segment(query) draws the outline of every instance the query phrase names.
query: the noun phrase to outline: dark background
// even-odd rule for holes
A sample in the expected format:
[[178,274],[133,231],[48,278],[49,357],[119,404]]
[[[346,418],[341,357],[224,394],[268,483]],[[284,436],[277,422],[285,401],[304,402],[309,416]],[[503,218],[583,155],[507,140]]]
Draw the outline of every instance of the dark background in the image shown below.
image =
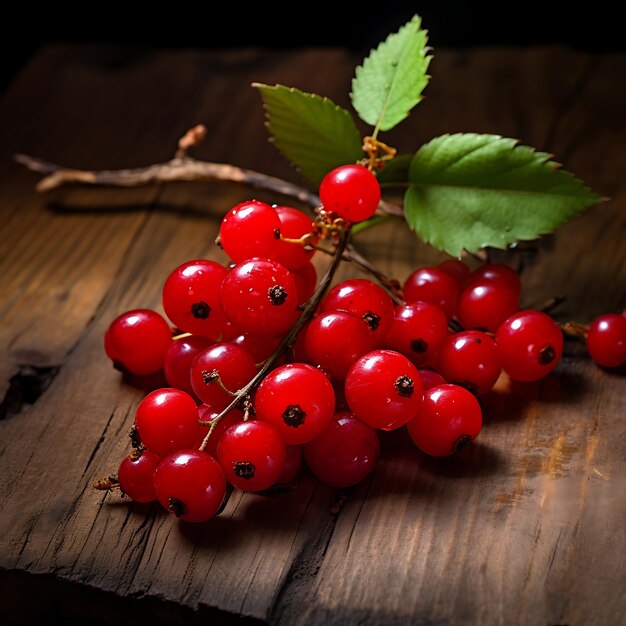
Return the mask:
[[430,31],[430,42],[435,47],[461,47],[477,45],[515,45],[564,44],[574,48],[598,52],[626,50],[626,30],[607,0],[591,2],[584,10],[575,10],[573,3],[532,1],[491,3],[442,1],[398,2],[383,0],[376,5],[345,1],[298,0],[278,5],[267,0],[254,4],[231,2],[213,2],[205,0],[197,3],[182,2],[170,4],[126,3],[87,3],[71,11],[55,4],[45,8],[12,5],[10,18],[4,19],[0,66],[0,91],[42,44],[56,41],[110,43],[146,47],[234,47],[257,46],[280,48],[320,45],[325,46],[345,46],[364,53],[416,13],[422,14],[424,26]]

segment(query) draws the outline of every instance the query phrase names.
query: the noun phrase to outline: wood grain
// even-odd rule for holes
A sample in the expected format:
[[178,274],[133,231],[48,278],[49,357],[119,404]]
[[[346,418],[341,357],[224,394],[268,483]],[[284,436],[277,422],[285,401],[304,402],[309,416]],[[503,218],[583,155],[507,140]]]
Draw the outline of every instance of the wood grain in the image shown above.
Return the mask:
[[[102,354],[102,334],[113,316],[135,306],[159,307],[160,287],[171,268],[192,257],[224,258],[212,245],[220,214],[248,194],[238,186],[178,185],[142,190],[75,190],[51,197],[52,207],[31,192],[36,178],[12,165],[10,155],[18,150],[79,167],[130,167],[170,158],[181,132],[198,121],[208,125],[211,137],[198,156],[215,161],[231,162],[299,182],[298,176],[267,145],[258,95],[246,86],[254,80],[285,83],[327,95],[344,105],[355,58],[340,50],[301,50],[288,55],[258,51],[149,53],[112,48],[52,46],[40,52],[0,101],[0,350],[0,399],[13,386],[0,431],[0,598],[9,623],[34,623],[53,613],[71,624],[87,617],[94,623],[130,623],[147,616],[156,623],[389,624],[622,624],[626,613],[626,483],[623,415],[626,404],[624,377],[595,368],[572,342],[555,374],[542,383],[519,387],[503,377],[484,403],[487,422],[479,444],[458,462],[432,462],[419,455],[401,432],[383,436],[383,458],[370,480],[343,494],[305,477],[297,490],[272,498],[235,493],[220,518],[201,526],[180,525],[154,506],[135,505],[90,491],[89,481],[114,469],[127,448],[125,434],[143,392],[123,383]],[[626,305],[625,186],[621,174],[626,167],[624,55],[593,57],[557,48],[516,51],[504,49],[438,53],[432,68],[433,80],[416,116],[389,135],[389,141],[405,152],[438,133],[466,130],[503,133],[551,152],[603,194],[614,198],[544,240],[524,276],[524,301],[537,303],[559,292],[568,296],[562,315],[585,321],[602,312]],[[398,222],[363,235],[360,248],[386,272],[402,279],[416,266],[442,257],[413,238]],[[50,385],[31,407],[16,396],[28,373]]]

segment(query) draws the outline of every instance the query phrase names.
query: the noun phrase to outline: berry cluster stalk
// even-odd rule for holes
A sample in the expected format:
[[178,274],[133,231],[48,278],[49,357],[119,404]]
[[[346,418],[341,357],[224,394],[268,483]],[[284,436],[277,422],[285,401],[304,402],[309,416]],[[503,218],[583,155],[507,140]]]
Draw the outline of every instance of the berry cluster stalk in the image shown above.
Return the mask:
[[242,405],[270,371],[283,352],[292,345],[303,326],[309,321],[327,290],[342,260],[350,239],[350,226],[345,226],[340,232],[340,236],[333,254],[333,258],[331,263],[321,280],[313,295],[306,304],[301,314],[289,332],[283,339],[271,356],[266,360],[259,371],[244,387],[237,391],[229,405],[212,420],[207,434],[198,449],[204,450],[214,429],[224,416],[233,409]]

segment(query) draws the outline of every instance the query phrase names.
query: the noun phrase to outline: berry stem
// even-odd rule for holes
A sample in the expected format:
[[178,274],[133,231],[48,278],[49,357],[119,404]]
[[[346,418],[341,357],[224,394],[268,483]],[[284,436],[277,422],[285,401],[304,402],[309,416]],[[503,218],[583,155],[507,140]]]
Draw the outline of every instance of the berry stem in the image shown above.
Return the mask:
[[285,350],[293,344],[299,331],[310,319],[315,312],[322,298],[326,292],[342,260],[350,239],[350,230],[349,226],[341,231],[332,261],[313,295],[306,304],[304,309],[292,328],[269,358],[265,361],[258,373],[242,388],[237,391],[229,405],[214,418],[207,434],[198,449],[204,450],[214,429],[224,416],[234,408],[249,400],[251,394],[267,375]]
[[405,304],[402,296],[401,285],[398,280],[388,276],[374,266],[351,245],[348,245],[343,257],[357,266],[367,273],[373,276],[379,283],[389,294],[396,304]]
[[104,491],[110,491],[116,489],[120,489],[119,481],[116,475],[112,474],[104,478],[95,480],[92,485],[94,489]]
[[564,334],[584,340],[586,337],[590,326],[573,321],[560,324],[560,327]]
[[[342,260],[352,263],[366,273],[371,275],[386,291],[395,303],[399,305],[405,304],[402,295],[401,286],[400,282],[396,279],[389,277],[374,266],[350,244],[342,256]],[[334,253],[321,246],[317,245],[314,249],[328,255],[334,255]]]

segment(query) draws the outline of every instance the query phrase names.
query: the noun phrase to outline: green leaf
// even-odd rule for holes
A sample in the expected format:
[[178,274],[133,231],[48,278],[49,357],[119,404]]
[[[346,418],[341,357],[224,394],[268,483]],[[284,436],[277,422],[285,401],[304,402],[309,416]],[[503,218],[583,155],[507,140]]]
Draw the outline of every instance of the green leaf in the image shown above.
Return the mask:
[[308,178],[317,185],[330,170],[340,165],[355,162],[363,157],[361,138],[350,113],[327,98],[280,85],[272,86],[255,83],[252,85],[259,90],[263,99],[267,117],[267,126],[271,135],[271,140],[284,155]]
[[599,201],[598,197],[578,179],[564,170],[546,154],[525,146],[518,146],[516,141],[495,135],[455,134],[438,137],[421,147],[414,156],[409,171],[410,186],[405,196],[405,211],[407,222],[423,240],[457,257],[463,248],[471,252],[486,246],[502,248],[518,240],[529,240],[551,231]]
[[416,15],[396,33],[392,34],[364,59],[362,66],[357,67],[351,93],[352,104],[362,120],[375,127],[374,135],[380,130],[387,131],[406,118],[411,109],[421,101],[421,94],[428,82],[429,76],[426,74],[431,58],[427,53],[427,32],[421,29],[421,18]]

